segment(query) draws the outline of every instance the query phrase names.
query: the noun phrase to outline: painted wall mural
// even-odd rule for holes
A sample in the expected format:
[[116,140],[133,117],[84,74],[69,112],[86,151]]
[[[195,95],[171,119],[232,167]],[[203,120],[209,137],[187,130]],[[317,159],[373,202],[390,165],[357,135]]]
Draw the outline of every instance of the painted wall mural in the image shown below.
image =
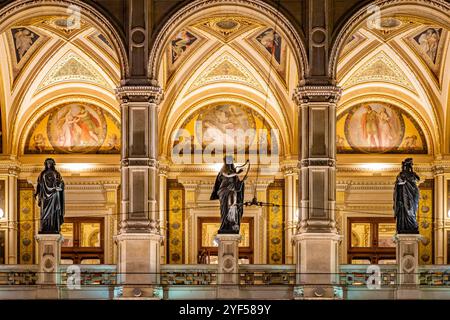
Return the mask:
[[167,255],[167,263],[172,264],[182,264],[184,261],[184,191],[183,186],[172,180],[168,182],[167,198],[168,214],[168,222]]
[[197,37],[193,34],[190,32],[186,30],[181,30],[171,41],[170,49],[171,51],[171,61],[173,65],[188,49],[189,49],[196,40],[197,42]]
[[338,116],[336,142],[338,153],[381,153],[424,154],[428,153],[425,136],[417,122],[408,114],[399,108],[391,104],[379,102],[372,102],[355,105]]
[[420,191],[419,208],[417,215],[417,220],[419,227],[419,232],[422,237],[419,243],[419,264],[432,264],[434,259],[433,254],[433,248],[434,244],[433,237],[433,211],[434,213],[433,204],[434,180],[429,179],[422,183],[419,187]]
[[99,107],[85,103],[69,103],[51,109],[42,116],[33,125],[26,139],[24,154],[78,153],[120,154],[120,125],[114,117]]
[[[246,152],[252,151],[257,152],[264,150],[270,153],[272,145],[276,140],[271,138],[271,130],[267,122],[261,115],[249,108],[243,105],[232,103],[220,103],[207,106],[197,111],[186,120],[181,127],[190,133],[191,145],[190,150],[194,150],[203,149],[215,143],[219,146],[223,146],[225,152],[226,147],[234,147],[236,152],[241,152],[245,149]],[[187,143],[182,136],[173,144],[175,145]],[[253,133],[245,136],[245,141],[239,138],[239,134],[244,132]]]
[[267,198],[269,203],[275,204],[278,206],[268,207],[267,232],[268,230],[267,244],[268,256],[267,254],[269,264],[280,264],[284,263],[284,198],[284,181],[276,181],[269,186],[267,193]]
[[439,27],[426,26],[418,32],[415,32],[409,35],[405,40],[419,56],[437,78],[440,76],[441,68],[447,35],[448,34],[447,30]]
[[280,35],[272,28],[268,28],[256,37],[256,39],[269,53],[277,62],[279,64],[281,63],[282,45],[282,41],[283,41]]

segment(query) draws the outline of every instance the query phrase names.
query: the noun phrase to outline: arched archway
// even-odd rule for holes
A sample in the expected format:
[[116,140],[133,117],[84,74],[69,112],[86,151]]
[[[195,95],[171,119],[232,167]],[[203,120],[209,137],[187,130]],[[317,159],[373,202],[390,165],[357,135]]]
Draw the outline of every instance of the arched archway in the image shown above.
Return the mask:
[[[256,15],[260,18],[272,24],[278,25],[288,37],[292,47],[295,49],[296,53],[295,57],[297,65],[300,66],[301,74],[300,78],[302,79],[308,70],[306,54],[306,49],[304,43],[304,36],[300,34],[290,21],[280,12],[270,5],[260,0],[245,0],[238,3],[232,0],[221,1],[217,0],[213,1],[201,0],[196,0],[188,4],[172,15],[165,24],[161,27],[156,36],[150,51],[149,58],[148,74],[151,80],[158,80],[158,71],[164,49],[168,44],[170,38],[177,29],[179,29],[202,16],[210,14],[218,14],[234,13],[238,12],[242,15]],[[240,8],[237,11],[236,7]]]
[[118,26],[113,21],[115,20],[106,16],[91,5],[79,0],[63,0],[58,2],[46,0],[32,1],[34,0],[19,0],[11,3],[0,10],[0,32],[2,32],[7,28],[12,25],[23,20],[27,20],[45,15],[61,15],[68,16],[80,14],[80,18],[86,19],[90,23],[96,26],[112,40],[114,49],[118,54],[120,63],[121,79],[126,78],[128,74],[128,61],[126,47],[125,43]]

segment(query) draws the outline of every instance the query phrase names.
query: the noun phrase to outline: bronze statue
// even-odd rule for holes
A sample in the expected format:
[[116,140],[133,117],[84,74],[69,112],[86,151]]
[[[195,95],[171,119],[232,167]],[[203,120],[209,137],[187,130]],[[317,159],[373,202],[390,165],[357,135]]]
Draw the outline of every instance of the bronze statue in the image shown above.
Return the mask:
[[[244,165],[235,167],[231,156],[226,156],[224,159],[224,164],[216,178],[214,188],[211,195],[210,200],[215,200],[219,199],[220,203],[221,219],[221,225],[218,234],[239,234],[240,228],[240,223],[243,213],[245,180],[246,180],[250,167],[248,159]],[[247,165],[248,163],[247,172],[241,181],[237,175],[243,172],[243,167]]]
[[418,234],[419,232],[416,216],[419,200],[419,190],[417,183],[420,179],[418,175],[413,170],[413,158],[407,158],[402,163],[402,171],[397,175],[394,191],[394,210],[396,219],[397,233],[400,234]]
[[33,195],[38,197],[38,203],[41,212],[40,219],[41,221],[39,234],[56,234],[60,233],[60,228],[64,221],[64,183],[60,174],[55,168],[55,162],[53,158],[49,158],[44,161],[45,169],[40,174],[38,178],[36,193]]

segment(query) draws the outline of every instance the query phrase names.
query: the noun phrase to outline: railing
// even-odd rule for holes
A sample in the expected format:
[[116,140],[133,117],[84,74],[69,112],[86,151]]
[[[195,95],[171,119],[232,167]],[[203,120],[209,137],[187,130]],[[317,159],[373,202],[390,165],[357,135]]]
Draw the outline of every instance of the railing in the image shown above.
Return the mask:
[[187,265],[172,265],[166,264],[161,266],[161,271],[160,280],[162,285],[213,285],[217,284],[217,270],[218,266],[213,264],[205,265],[201,264]]
[[450,286],[450,265],[429,265],[425,266],[419,266],[419,280],[420,286],[427,287],[446,287]]
[[[339,284],[346,287],[350,287],[367,286],[369,278],[374,276],[374,274],[368,271],[369,265],[340,265]],[[381,287],[394,287],[398,284],[397,277],[397,265],[377,265],[380,269],[381,276],[380,274]]]
[[[79,268],[80,274],[80,285],[82,286],[103,285],[108,286],[117,284],[117,280],[116,265],[62,265],[59,267],[60,277],[60,285],[67,285],[67,281],[69,276],[77,276],[74,272],[74,268]],[[68,270],[69,266],[71,268]]]
[[247,265],[239,265],[240,283],[242,285],[294,285],[296,280],[296,274],[295,265],[261,265],[249,264]]
[[38,265],[0,265],[0,285],[33,285],[37,283],[38,277]]

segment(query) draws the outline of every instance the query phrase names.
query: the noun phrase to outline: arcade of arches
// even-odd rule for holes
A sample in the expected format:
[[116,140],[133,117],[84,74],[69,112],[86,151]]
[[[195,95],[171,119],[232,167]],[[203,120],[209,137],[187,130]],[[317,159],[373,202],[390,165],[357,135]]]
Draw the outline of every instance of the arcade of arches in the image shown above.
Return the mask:
[[[449,2],[416,0],[338,1],[329,0],[275,1],[248,0],[192,1],[122,0],[111,6],[108,1],[40,1],[18,0],[0,4],[0,111],[1,115],[0,166],[0,264],[33,265],[39,261],[38,244],[34,239],[39,227],[39,209],[32,195],[45,158],[54,158],[66,184],[66,220],[63,227],[61,264],[117,265],[125,283],[134,281],[126,274],[138,270],[151,273],[174,265],[215,264],[219,256],[214,239],[220,219],[218,202],[209,199],[219,166],[198,155],[210,136],[199,142],[199,130],[212,127],[220,138],[225,140],[226,129],[255,129],[269,133],[266,147],[272,155],[270,163],[254,158],[246,185],[245,201],[257,196],[258,200],[278,205],[245,207],[238,258],[241,265],[295,266],[297,272],[338,272],[339,265],[397,264],[392,198],[394,182],[402,160],[411,156],[420,179],[419,225],[421,237],[418,256],[420,265],[442,265],[450,262],[450,93],[450,9]],[[173,157],[182,140],[174,135],[180,129],[192,135],[182,162]],[[251,141],[244,142],[244,159],[250,157]],[[79,17],[69,10],[71,5],[81,8]],[[380,16],[372,16],[374,3]]]

